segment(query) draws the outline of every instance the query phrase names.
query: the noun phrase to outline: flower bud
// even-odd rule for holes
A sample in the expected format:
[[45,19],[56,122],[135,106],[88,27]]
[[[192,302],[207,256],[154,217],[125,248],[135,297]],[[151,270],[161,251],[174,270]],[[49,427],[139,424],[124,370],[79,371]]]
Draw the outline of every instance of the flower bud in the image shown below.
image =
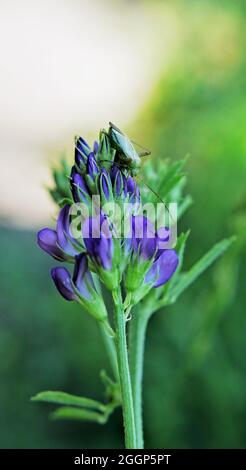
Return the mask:
[[74,292],[71,279],[71,276],[67,269],[63,267],[56,267],[51,270],[51,275],[57,289],[62,296],[68,301],[77,300],[76,294]]
[[114,181],[114,193],[116,198],[119,199],[123,196],[124,190],[124,185],[122,172],[119,170],[117,170]]
[[76,259],[74,272],[73,279],[73,283],[79,299],[79,301],[90,314],[96,319],[100,321],[105,321],[107,318],[107,313],[105,305],[102,298],[98,293],[94,284],[93,279],[91,273],[88,268],[88,263],[87,258],[85,254],[80,254]]
[[99,172],[99,169],[96,161],[95,156],[93,152],[91,152],[88,157],[87,161],[86,170],[86,182],[92,194],[96,194],[96,183]]
[[73,166],[72,169],[70,178],[71,184],[71,189],[74,201],[74,202],[79,203],[84,203],[88,205],[91,203],[91,195],[88,187],[85,181],[85,180],[84,176],[79,174],[77,171],[75,166]]
[[88,144],[82,137],[76,136],[75,139],[75,163],[79,171],[80,169],[82,173],[84,172],[86,168],[87,158],[91,151],[91,150]]
[[113,202],[114,198],[113,199],[112,185],[111,180],[107,171],[105,168],[103,168],[98,179],[98,184],[99,192],[101,199],[101,204],[102,206],[108,202]]
[[68,257],[66,255],[58,246],[57,234],[56,231],[49,228],[45,228],[41,230],[40,230],[37,235],[37,242],[41,249],[42,249],[54,258],[60,261],[66,261]]

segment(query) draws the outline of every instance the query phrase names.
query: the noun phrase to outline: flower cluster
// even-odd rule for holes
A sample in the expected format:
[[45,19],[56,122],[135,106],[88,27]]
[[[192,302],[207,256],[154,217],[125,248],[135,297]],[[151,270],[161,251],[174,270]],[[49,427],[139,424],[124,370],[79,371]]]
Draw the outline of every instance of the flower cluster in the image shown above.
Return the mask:
[[[123,280],[128,300],[133,305],[139,301],[148,293],[151,288],[157,288],[167,282],[176,270],[178,263],[178,257],[174,249],[163,249],[163,242],[169,238],[169,231],[164,228],[156,232],[154,226],[145,216],[138,214],[137,208],[141,201],[140,190],[135,180],[126,169],[122,167],[117,159],[117,152],[111,148],[108,136],[105,132],[100,134],[99,143],[95,142],[92,150],[83,138],[79,137],[75,139],[75,161],[71,170],[70,179],[71,203],[65,203],[59,213],[55,230],[49,228],[45,228],[39,231],[37,237],[38,243],[41,248],[58,261],[67,262],[73,264],[73,275],[63,266],[52,268],[51,276],[60,294],[68,301],[74,300],[82,304],[86,310],[98,320],[106,322],[107,314],[103,299],[98,288],[98,279],[103,282],[109,290],[114,291]],[[114,223],[110,217],[106,207],[112,203],[120,205],[125,203],[132,208],[129,214],[129,232],[126,238],[119,237]],[[86,206],[88,211],[86,217],[82,219],[79,228],[79,236],[75,236],[71,228],[72,221],[71,208],[72,203]],[[92,203],[93,196],[100,196],[100,207],[93,214]]]

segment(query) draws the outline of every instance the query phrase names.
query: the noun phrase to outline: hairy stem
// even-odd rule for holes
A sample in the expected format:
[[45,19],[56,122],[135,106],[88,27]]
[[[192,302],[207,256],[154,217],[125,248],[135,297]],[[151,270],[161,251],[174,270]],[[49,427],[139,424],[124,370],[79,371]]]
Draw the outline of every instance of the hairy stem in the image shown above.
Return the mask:
[[113,296],[115,305],[116,340],[116,344],[121,391],[125,437],[125,448],[132,449],[136,448],[136,440],[135,423],[133,401],[131,383],[128,360],[128,356],[126,336],[126,324],[120,287],[118,290],[113,292]]

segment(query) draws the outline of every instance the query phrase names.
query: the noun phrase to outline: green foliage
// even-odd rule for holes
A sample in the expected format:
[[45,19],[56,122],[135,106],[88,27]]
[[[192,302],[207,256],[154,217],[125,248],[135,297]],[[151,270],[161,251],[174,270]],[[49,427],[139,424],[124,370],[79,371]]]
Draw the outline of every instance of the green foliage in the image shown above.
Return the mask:
[[90,421],[96,422],[96,423],[100,424],[104,424],[108,420],[107,419],[106,415],[103,415],[96,412],[76,408],[68,407],[61,407],[55,411],[51,414],[51,418],[57,420],[57,419],[68,420]]
[[231,237],[230,239],[225,239],[215,245],[198,261],[194,265],[188,272],[180,273],[174,280],[172,284],[168,289],[168,292],[164,302],[165,304],[174,303],[183,291],[187,289],[207,268],[219,257],[228,249],[233,241],[235,241],[235,237]]
[[62,207],[67,203],[71,203],[72,201],[71,197],[71,193],[69,181],[70,173],[71,171],[70,166],[64,157],[62,157],[59,163],[59,166],[53,168],[52,170],[53,184],[53,188],[48,188],[49,193],[55,203]]
[[75,406],[86,408],[90,408],[95,409],[100,411],[104,411],[105,407],[103,404],[95,400],[90,399],[69,394],[64,392],[56,391],[44,391],[46,392],[41,392],[30,399],[33,401],[37,401],[53,403],[62,405]]

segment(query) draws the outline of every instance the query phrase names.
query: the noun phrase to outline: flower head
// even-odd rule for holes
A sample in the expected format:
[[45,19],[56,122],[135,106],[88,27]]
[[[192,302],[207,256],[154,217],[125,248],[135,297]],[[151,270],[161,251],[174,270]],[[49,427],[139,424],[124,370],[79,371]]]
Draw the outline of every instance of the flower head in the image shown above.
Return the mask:
[[[70,214],[70,204],[67,203],[60,209],[55,229],[45,228],[39,231],[37,236],[39,246],[54,258],[60,261],[73,263],[73,275],[64,267],[56,267],[51,272],[55,285],[63,297],[68,300],[75,300],[82,304],[96,318],[105,317],[106,312],[103,301],[97,292],[92,278],[96,274],[109,290],[115,290],[124,279],[126,293],[130,295],[133,304],[142,299],[145,294],[152,288],[158,288],[169,280],[177,268],[178,262],[178,257],[174,249],[166,249],[166,242],[169,238],[169,231],[164,226],[156,232],[155,227],[147,217],[138,214],[141,201],[140,191],[135,179],[119,162],[116,150],[111,147],[111,143],[108,133],[102,130],[99,137],[99,143],[95,142],[92,149],[82,137],[76,137],[75,142],[75,161],[70,174],[70,182],[71,197],[62,203],[69,202],[72,196],[74,203],[85,204],[85,210],[79,220],[75,235],[73,220],[77,221],[77,214]],[[121,210],[126,202],[128,206],[124,215],[130,218],[130,233],[126,239],[121,239],[122,221],[122,212],[112,208],[112,203],[116,203]],[[94,208],[92,201],[94,195],[100,196],[101,205]]]

